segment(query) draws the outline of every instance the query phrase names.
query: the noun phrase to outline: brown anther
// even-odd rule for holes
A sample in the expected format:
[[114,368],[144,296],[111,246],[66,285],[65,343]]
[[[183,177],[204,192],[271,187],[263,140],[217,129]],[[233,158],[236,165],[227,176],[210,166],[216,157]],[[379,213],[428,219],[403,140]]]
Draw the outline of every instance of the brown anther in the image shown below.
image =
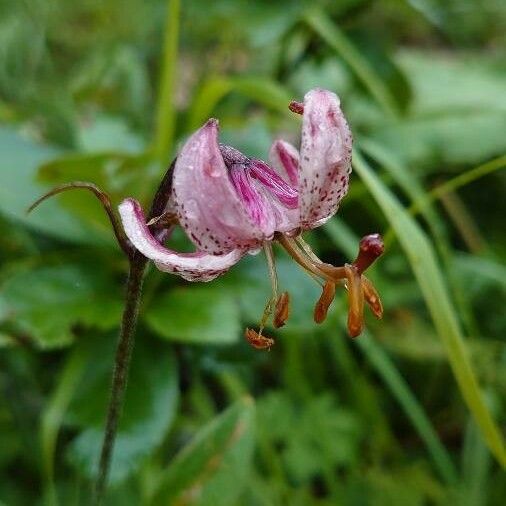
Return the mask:
[[297,114],[302,115],[304,111],[304,104],[301,102],[295,101],[291,101],[288,106],[290,110],[291,111]]
[[330,305],[334,299],[335,295],[336,288],[336,284],[331,281],[327,281],[323,287],[322,293],[315,306],[314,311],[314,321],[318,324],[322,323],[326,319],[328,310]]
[[288,292],[285,291],[280,294],[276,303],[275,312],[273,323],[274,327],[277,328],[284,326],[289,317],[290,307],[290,298]]
[[384,244],[382,238],[379,234],[371,234],[362,238],[359,245],[359,252],[357,257],[353,264],[359,274],[362,274],[384,251]]
[[377,319],[381,319],[383,315],[383,307],[378,293],[372,283],[369,279],[362,275],[362,285],[366,302],[367,302],[373,314]]
[[362,278],[355,266],[347,264],[345,266],[347,277],[347,284],[349,305],[348,314],[348,332],[351,337],[357,337],[362,332],[364,324],[363,312],[364,300],[364,293],[362,285]]
[[265,349],[269,349],[273,346],[275,342],[273,339],[256,332],[256,331],[252,329],[246,328],[245,333],[245,337],[249,344],[255,348],[260,350]]

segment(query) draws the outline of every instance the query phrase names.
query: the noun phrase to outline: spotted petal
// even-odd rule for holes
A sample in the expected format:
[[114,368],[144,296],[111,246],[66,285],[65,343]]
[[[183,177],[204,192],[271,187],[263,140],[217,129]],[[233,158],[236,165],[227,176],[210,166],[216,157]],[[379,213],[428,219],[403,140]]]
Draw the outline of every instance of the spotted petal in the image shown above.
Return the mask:
[[349,128],[340,108],[339,98],[332,92],[320,89],[314,89],[306,94],[304,100],[300,155],[299,196],[300,201],[301,223],[302,228],[314,228],[325,222],[336,212],[341,200],[347,192],[349,175],[351,171],[351,159],[352,137]]
[[249,216],[232,183],[218,144],[218,122],[211,118],[207,123],[188,139],[178,156],[174,171],[173,190],[179,221],[189,237],[199,250],[218,255],[237,249],[246,249],[258,246],[263,237],[262,231]]
[[129,198],[124,200],[119,206],[119,211],[125,232],[128,238],[132,243],[144,256],[153,261],[159,270],[176,274],[189,281],[210,281],[226,271],[239,261],[245,252],[236,249],[224,255],[211,255],[203,252],[189,253],[178,253],[162,246],[152,234],[147,226],[143,210],[137,201]]

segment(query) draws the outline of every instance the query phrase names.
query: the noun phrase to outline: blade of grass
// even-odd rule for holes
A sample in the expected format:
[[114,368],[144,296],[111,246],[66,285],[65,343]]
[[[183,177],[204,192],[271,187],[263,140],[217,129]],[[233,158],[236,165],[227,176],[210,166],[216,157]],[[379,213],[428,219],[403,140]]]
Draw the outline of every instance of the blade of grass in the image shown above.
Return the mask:
[[347,63],[359,79],[369,91],[371,95],[382,108],[385,113],[392,117],[396,117],[399,113],[398,107],[394,98],[382,80],[364,57],[360,53],[344,34],[321,9],[312,9],[304,15],[305,22]]
[[[382,348],[376,345],[369,332],[367,332],[355,341],[361,350],[388,387],[394,397],[401,406],[426,446],[436,468],[443,479],[449,484],[455,484],[458,479],[456,470],[450,456],[441,442],[426,413],[407,383],[398,370],[395,365]],[[333,242],[351,258],[355,255],[357,244],[359,240],[351,230],[343,223],[333,219],[325,224],[324,229]]]
[[439,196],[440,200],[448,216],[458,232],[461,238],[470,252],[474,254],[478,254],[486,252],[489,248],[485,239],[480,230],[478,225],[473,218],[466,205],[456,192],[449,192]]
[[367,331],[356,342],[361,350],[379,374],[403,409],[421,438],[424,442],[436,468],[444,481],[450,484],[455,484],[458,480],[456,469],[448,453],[440,440],[427,415],[404,379],[386,353],[377,345]]
[[163,47],[161,71],[158,94],[158,100],[156,114],[156,121],[153,145],[153,154],[158,161],[164,166],[167,164],[172,148],[174,137],[176,113],[173,102],[177,65],[178,42],[179,34],[180,0],[169,0],[168,3]]
[[468,356],[466,347],[451,300],[449,296],[431,244],[424,233],[391,192],[382,183],[359,153],[355,151],[353,165],[391,224],[414,272],[437,331],[445,346],[451,367],[462,395],[474,418],[489,448],[501,465],[506,468],[506,453],[501,433],[483,400],[478,383]]
[[186,123],[187,131],[190,132],[198,128],[211,116],[216,105],[231,91],[232,85],[229,79],[224,77],[216,76],[209,78],[202,84],[193,98]]
[[42,465],[43,479],[45,491],[45,500],[47,505],[56,506],[58,502],[54,481],[54,460],[57,437],[62,423],[63,417],[84,371],[88,356],[87,348],[81,347],[76,347],[72,352],[64,366],[57,384],[57,386],[50,398],[41,418],[40,439],[42,458]]
[[[449,192],[452,192],[485,176],[498,170],[506,167],[506,155],[503,155],[467,171],[439,185],[426,194],[426,200],[431,201],[438,199],[443,195]],[[421,206],[425,205],[425,201],[415,202],[415,204],[408,210],[413,214],[420,212]]]
[[[478,328],[466,290],[452,268],[454,261],[453,253],[440,218],[431,200],[426,199],[427,194],[422,185],[414,175],[389,151],[379,144],[369,139],[362,139],[359,146],[372,158],[381,165],[406,194],[413,203],[422,202],[420,209],[421,214],[428,225],[431,234],[449,277],[452,292],[458,307],[459,312],[468,335],[478,335]],[[385,243],[388,248],[395,236],[393,227],[385,235]]]
[[200,127],[211,115],[217,104],[228,94],[234,92],[238,93],[271,109],[288,114],[288,104],[293,97],[290,94],[284,87],[269,78],[249,76],[241,77],[228,77],[214,76],[205,81],[194,98],[193,103],[188,115],[187,127],[189,132]]
[[462,485],[462,502],[463,506],[482,506],[488,503],[487,484],[491,461],[490,454],[480,438],[479,432],[473,420],[470,420],[466,430],[462,454],[462,472],[463,476]]

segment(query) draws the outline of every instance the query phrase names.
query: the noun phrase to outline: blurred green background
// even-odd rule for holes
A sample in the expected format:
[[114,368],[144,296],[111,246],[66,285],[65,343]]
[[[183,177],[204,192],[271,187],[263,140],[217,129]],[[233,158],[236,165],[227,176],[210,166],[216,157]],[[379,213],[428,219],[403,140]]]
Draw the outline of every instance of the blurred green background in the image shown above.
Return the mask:
[[[306,238],[325,260],[339,264],[354,257],[360,236],[378,230],[387,239],[387,252],[370,273],[386,305],[383,322],[368,317],[368,331],[353,341],[345,333],[345,295],[341,290],[324,325],[316,326],[311,318],[319,287],[277,249],[282,290],[289,290],[294,300],[290,322],[281,332],[269,331],[278,340],[270,353],[253,350],[242,338],[244,326],[256,326],[270,291],[265,262],[261,255],[247,258],[226,275],[209,284],[191,284],[151,269],[147,277],[127,398],[115,452],[107,505],[146,505],[500,505],[506,502],[504,431],[506,419],[506,302],[505,233],[506,93],[506,4],[497,0],[276,1],[206,0],[4,0],[0,1],[0,503],[4,505],[87,505],[100,445],[127,264],[114,241],[102,209],[90,194],[78,191],[54,198],[26,217],[26,207],[51,186],[73,180],[95,181],[117,202],[129,195],[148,203],[166,167],[187,135],[211,116],[221,119],[222,140],[263,159],[277,136],[298,142],[300,121],[285,107],[315,85],[337,91],[354,133],[356,153],[351,189],[336,217]],[[181,250],[189,246],[181,232],[174,241]]]

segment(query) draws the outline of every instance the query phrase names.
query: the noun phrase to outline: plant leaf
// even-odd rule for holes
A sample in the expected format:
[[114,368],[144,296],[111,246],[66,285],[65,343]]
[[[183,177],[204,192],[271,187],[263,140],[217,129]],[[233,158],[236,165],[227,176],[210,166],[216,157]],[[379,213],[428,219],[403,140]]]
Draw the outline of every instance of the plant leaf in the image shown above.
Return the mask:
[[208,286],[193,286],[182,288],[176,288],[158,298],[147,310],[144,316],[151,329],[163,338],[187,343],[206,344],[229,344],[237,341],[241,331],[240,324],[239,306],[230,291],[222,290]]
[[[147,342],[145,338],[136,345],[131,368],[123,413],[121,418],[113,455],[109,483],[114,484],[123,480],[141,467],[147,457],[159,446],[171,424],[176,411],[178,396],[178,378],[176,362],[169,348],[155,342]],[[90,360],[79,388],[72,401],[67,419],[68,423],[82,427],[82,431],[70,445],[68,455],[70,461],[87,479],[92,479],[96,474],[103,434],[103,427],[109,394],[115,340],[109,336],[103,336],[99,339],[90,339],[85,344],[89,349]]]
[[152,505],[173,505],[177,504],[194,505],[211,505],[230,506],[238,504],[238,498],[247,482],[251,466],[254,443],[253,431],[254,415],[254,405],[252,400],[246,396],[209,423],[196,435],[192,442],[179,453],[165,471]]

